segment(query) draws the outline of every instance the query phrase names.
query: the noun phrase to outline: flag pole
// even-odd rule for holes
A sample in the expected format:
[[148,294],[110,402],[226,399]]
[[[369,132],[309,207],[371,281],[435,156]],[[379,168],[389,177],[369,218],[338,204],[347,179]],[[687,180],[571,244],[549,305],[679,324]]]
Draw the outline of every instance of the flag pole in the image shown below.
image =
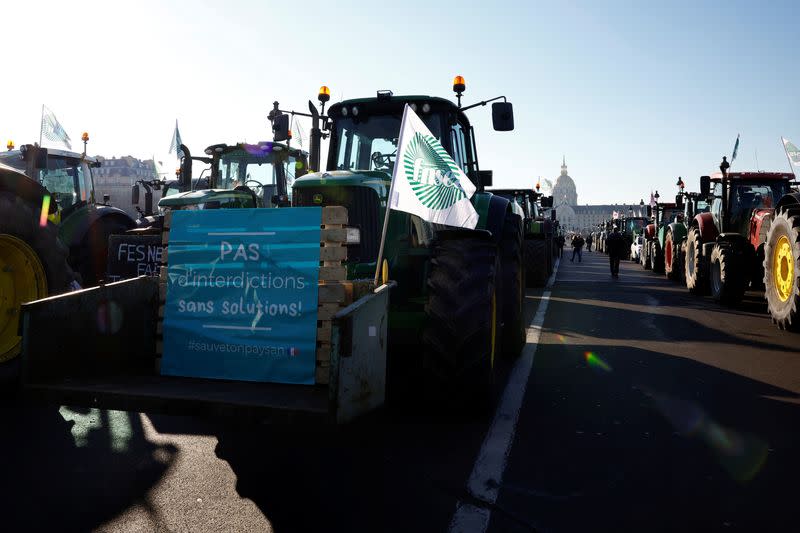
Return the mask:
[[43,145],[42,144],[42,132],[43,128],[44,108],[44,104],[42,104],[42,107],[40,121],[40,131],[39,146]]
[[394,191],[395,180],[394,179],[399,162],[399,153],[400,149],[403,145],[405,127],[408,104],[405,104],[400,130],[397,147],[398,151],[395,161],[395,166],[392,173],[384,218],[381,238],[374,279],[376,287],[378,286],[382,266],[386,236],[388,227],[389,217]]

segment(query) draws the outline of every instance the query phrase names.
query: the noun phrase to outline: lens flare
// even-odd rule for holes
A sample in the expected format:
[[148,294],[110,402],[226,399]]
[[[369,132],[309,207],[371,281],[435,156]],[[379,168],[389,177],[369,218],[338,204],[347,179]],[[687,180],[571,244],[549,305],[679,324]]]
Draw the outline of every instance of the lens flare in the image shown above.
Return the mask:
[[599,357],[593,352],[588,351],[583,354],[589,367],[607,372],[611,372],[612,368],[603,360]]
[[42,206],[39,223],[40,227],[45,227],[47,224],[47,219],[49,211],[50,203],[50,195],[44,195],[42,201]]
[[769,447],[765,441],[754,435],[739,432],[723,426],[712,419],[704,409],[692,402],[644,390],[653,400],[656,408],[673,426],[679,435],[689,438],[695,438],[704,442],[731,477],[740,482],[749,482],[762,470],[767,459]]

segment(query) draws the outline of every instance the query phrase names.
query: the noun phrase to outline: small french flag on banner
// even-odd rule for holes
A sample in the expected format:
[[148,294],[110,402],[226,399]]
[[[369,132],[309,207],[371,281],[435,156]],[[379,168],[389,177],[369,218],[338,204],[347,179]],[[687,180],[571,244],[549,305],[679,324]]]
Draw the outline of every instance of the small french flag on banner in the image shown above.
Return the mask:
[[300,354],[300,350],[298,348],[294,347],[290,347],[289,353],[290,351],[290,356],[293,357],[297,356]]

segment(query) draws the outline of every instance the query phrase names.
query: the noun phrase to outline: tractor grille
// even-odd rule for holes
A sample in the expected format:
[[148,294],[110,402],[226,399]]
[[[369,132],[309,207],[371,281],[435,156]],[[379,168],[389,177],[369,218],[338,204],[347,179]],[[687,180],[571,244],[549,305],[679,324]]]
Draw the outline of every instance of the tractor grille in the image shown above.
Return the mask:
[[[303,188],[294,188],[293,193],[293,206],[345,206],[348,210],[349,226],[359,228],[360,232],[360,243],[348,245],[348,262],[364,263],[377,261],[381,225],[379,218],[378,209],[379,199],[377,193],[372,189],[367,187],[347,186],[335,186],[337,187]],[[314,203],[314,195],[321,195],[322,203]]]

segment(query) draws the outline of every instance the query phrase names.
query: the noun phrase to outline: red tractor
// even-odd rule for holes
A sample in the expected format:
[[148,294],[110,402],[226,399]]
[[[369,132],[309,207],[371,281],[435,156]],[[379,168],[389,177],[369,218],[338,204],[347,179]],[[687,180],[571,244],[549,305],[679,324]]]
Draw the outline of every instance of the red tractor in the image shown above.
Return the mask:
[[[737,305],[750,285],[760,286],[763,277],[762,268],[767,235],[778,201],[790,192],[793,175],[779,172],[733,172],[701,177],[701,196],[708,196],[711,205],[710,212],[697,214],[689,226],[686,246],[685,271],[686,284],[690,291],[704,294],[708,289],[715,300],[727,305]],[[710,191],[711,182],[715,187]]]

